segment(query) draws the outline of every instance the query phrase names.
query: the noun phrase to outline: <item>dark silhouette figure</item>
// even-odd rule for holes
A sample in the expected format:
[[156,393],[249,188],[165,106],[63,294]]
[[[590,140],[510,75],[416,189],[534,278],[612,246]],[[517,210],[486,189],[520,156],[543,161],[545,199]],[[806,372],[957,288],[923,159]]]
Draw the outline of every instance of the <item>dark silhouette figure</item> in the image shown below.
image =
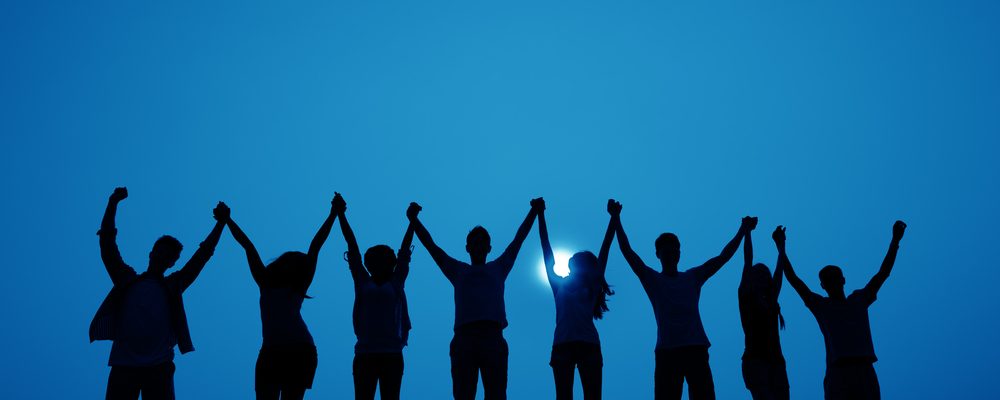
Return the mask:
[[376,387],[380,389],[380,398],[384,400],[399,400],[404,366],[402,348],[407,345],[408,333],[411,327],[404,288],[404,284],[408,275],[413,233],[412,227],[408,226],[397,256],[388,245],[375,245],[365,252],[363,261],[356,238],[346,218],[346,203],[338,192],[334,200],[334,205],[348,249],[345,255],[354,283],[355,299],[353,309],[353,326],[357,338],[353,368],[355,400],[375,400]]
[[473,400],[476,394],[478,377],[482,374],[485,400],[506,400],[508,357],[508,345],[501,332],[507,325],[504,296],[505,281],[513,266],[517,255],[539,211],[539,198],[531,201],[532,208],[521,224],[513,240],[497,259],[487,262],[486,258],[491,249],[490,237],[485,228],[476,225],[467,236],[466,249],[470,256],[471,263],[461,262],[451,257],[435,244],[429,233],[418,218],[419,207],[409,207],[407,214],[418,238],[447,278],[454,285],[455,311],[455,334],[450,347],[453,392],[455,400]]
[[291,400],[303,399],[306,390],[312,387],[318,360],[317,353],[313,338],[301,315],[302,302],[307,298],[307,291],[314,277],[319,253],[330,232],[336,216],[331,206],[331,211],[312,240],[307,253],[292,251],[286,252],[266,266],[250,239],[231,218],[227,222],[234,239],[244,248],[251,274],[260,291],[260,304],[263,341],[255,367],[255,386],[256,398],[262,400],[286,399]]
[[824,338],[827,368],[824,384],[825,399],[830,400],[863,400],[880,399],[880,388],[873,364],[877,360],[872,339],[868,313],[868,309],[877,297],[877,293],[888,277],[893,267],[900,242],[906,227],[904,222],[896,221],[892,230],[892,237],[889,248],[879,270],[864,288],[856,290],[848,296],[844,292],[845,279],[841,269],[830,264],[819,271],[821,286],[829,296],[824,297],[811,291],[795,273],[785,251],[785,229],[779,226],[774,236],[779,252],[779,261],[783,266],[788,282],[797,292],[816,319]]
[[216,224],[191,258],[181,269],[165,277],[164,272],[175,265],[182,251],[182,243],[170,236],[162,236],[154,244],[149,254],[149,262],[145,273],[139,274],[122,260],[116,241],[115,217],[118,204],[128,196],[126,188],[118,187],[111,195],[98,233],[100,241],[101,257],[114,286],[99,308],[90,326],[90,340],[113,340],[109,363],[111,367],[106,394],[108,400],[130,399],[161,400],[174,399],[174,345],[183,354],[194,350],[181,295],[196,279],[214,252],[229,214],[228,206],[220,202],[213,211]]
[[585,400],[600,400],[602,395],[602,376],[603,360],[599,336],[593,320],[603,318],[604,312],[608,311],[607,296],[614,294],[605,279],[605,273],[609,251],[614,235],[621,204],[608,200],[608,210],[611,217],[598,257],[588,251],[578,252],[569,259],[570,274],[564,278],[554,272],[555,261],[544,216],[544,202],[540,200],[538,208],[539,232],[547,276],[556,302],[556,325],[550,363],[553,370],[557,400],[573,400],[573,383],[575,371],[579,370]]
[[662,272],[658,272],[647,266],[632,249],[621,223],[617,224],[616,229],[619,244],[624,257],[638,277],[652,304],[657,325],[657,333],[655,377],[655,399],[681,399],[684,379],[688,382],[690,400],[715,399],[714,384],[709,363],[708,347],[710,343],[704,331],[698,307],[701,289],[705,282],[723,267],[734,254],[753,219],[745,216],[738,232],[724,248],[720,254],[701,265],[682,272],[677,270],[680,253],[680,242],[673,233],[663,233],[655,240],[656,254],[661,264]]
[[[767,266],[761,263],[753,264],[752,230],[756,227],[756,217],[747,229],[743,240],[744,250],[744,266],[738,291],[739,307],[742,327],[745,335],[745,349],[742,359],[742,366],[744,381],[754,400],[787,400],[789,396],[789,387],[785,361],[780,344],[779,327],[783,328],[784,322],[781,316],[778,300],[783,278],[783,263],[778,262],[773,277]],[[776,230],[773,236],[776,237],[782,231]]]

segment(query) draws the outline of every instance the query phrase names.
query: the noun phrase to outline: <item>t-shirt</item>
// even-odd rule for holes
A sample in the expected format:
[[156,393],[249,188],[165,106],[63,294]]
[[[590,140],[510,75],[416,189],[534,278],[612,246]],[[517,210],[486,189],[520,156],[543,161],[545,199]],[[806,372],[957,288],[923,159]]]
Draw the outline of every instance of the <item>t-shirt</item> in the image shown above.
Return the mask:
[[301,292],[291,288],[261,286],[260,291],[260,306],[262,326],[263,347],[291,347],[310,346],[314,345],[313,339],[301,315],[301,307],[305,297]]
[[454,287],[455,313],[455,329],[470,322],[485,321],[493,321],[499,323],[502,329],[509,325],[506,317],[504,296],[505,286],[505,280],[511,269],[515,258],[502,256],[498,259],[476,266],[450,258],[438,264]]
[[816,319],[824,338],[828,366],[847,359],[864,360],[873,362],[877,360],[874,350],[868,313],[868,308],[876,299],[875,293],[864,288],[853,292],[843,301],[837,301],[815,294],[807,297],[805,303]]
[[140,277],[128,287],[121,306],[116,338],[113,343],[109,359],[109,366],[151,366],[174,360],[173,347],[178,343],[170,322],[170,308],[168,304],[167,290],[162,279]]
[[745,337],[745,349],[742,359],[752,359],[774,361],[784,361],[781,349],[779,333],[779,307],[776,299],[766,300],[747,289],[741,289],[738,293],[741,322]]
[[711,346],[703,327],[699,310],[700,291],[707,278],[707,267],[699,266],[672,276],[649,269],[639,275],[640,281],[652,304],[657,327],[656,351],[686,346]]
[[405,282],[409,271],[410,253],[408,248],[398,251],[397,265],[389,280],[381,284],[376,284],[369,274],[358,256],[349,256],[348,263],[354,281],[355,297],[353,312],[353,324],[357,341],[355,347],[355,353],[398,353],[406,346],[410,324],[405,295]]
[[556,325],[553,344],[557,344],[578,341],[596,344],[600,344],[599,336],[594,321],[594,309],[598,299],[593,288],[571,284],[564,282],[552,284],[556,305]]

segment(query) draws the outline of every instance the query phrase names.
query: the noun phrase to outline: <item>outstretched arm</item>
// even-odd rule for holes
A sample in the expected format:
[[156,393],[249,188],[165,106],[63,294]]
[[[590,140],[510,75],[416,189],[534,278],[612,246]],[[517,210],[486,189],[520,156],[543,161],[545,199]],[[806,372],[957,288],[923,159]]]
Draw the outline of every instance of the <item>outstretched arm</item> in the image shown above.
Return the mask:
[[610,247],[615,235],[616,228],[620,223],[620,213],[622,208],[620,203],[613,200],[614,199],[608,199],[607,210],[610,215],[610,219],[598,256],[598,265],[599,273],[604,276],[606,269],[610,251]]
[[457,272],[454,268],[458,261],[448,255],[446,252],[436,245],[428,231],[418,218],[418,213],[423,209],[416,203],[412,202],[407,210],[407,216],[413,229],[415,234],[420,241],[422,245],[429,253],[437,265],[448,279],[452,280]]
[[796,274],[786,254],[785,242],[786,240],[784,227],[779,225],[776,229],[772,236],[775,242],[778,252],[778,262],[777,269],[782,269],[789,283],[807,305],[808,306],[813,298],[819,296],[811,291],[808,287]]
[[544,200],[541,198],[537,198],[530,201],[531,208],[519,227],[513,239],[501,255],[497,258],[505,268],[505,271],[508,275],[513,266],[514,262],[521,247],[534,222],[535,217],[544,209]]
[[102,221],[100,230],[98,232],[101,258],[112,281],[116,285],[120,283],[130,275],[134,275],[134,271],[126,265],[121,256],[116,240],[117,231],[115,225],[115,219],[118,203],[128,197],[127,189],[123,187],[117,187],[109,198]]
[[230,210],[223,202],[219,202],[213,212],[216,221],[215,225],[207,237],[200,245],[189,261],[177,272],[174,275],[178,281],[180,289],[182,292],[188,288],[198,276],[214,253],[215,248],[219,241],[222,231],[230,217]]
[[889,276],[894,265],[895,260],[899,247],[899,243],[902,238],[906,228],[906,224],[902,221],[897,220],[894,225],[892,237],[889,248],[879,270],[865,287],[865,290],[870,292],[874,296],[880,289]]
[[557,285],[562,282],[563,278],[554,273],[554,264],[555,266],[554,254],[550,242],[543,208],[537,215],[538,221],[538,230],[542,248],[543,258],[547,279],[554,292],[558,287]]
[[266,284],[265,273],[265,266],[257,250],[251,241],[245,233],[235,222],[232,218],[229,218],[226,224],[233,237],[243,248],[245,252],[252,277],[257,285],[261,287]]
[[346,202],[340,194],[337,192],[332,202],[332,211],[339,219],[342,233],[347,245],[347,261],[353,277],[356,279],[369,276],[367,272],[363,266],[361,252],[354,233],[346,217]]
[[697,269],[698,270],[702,280],[707,280],[720,270],[732,257],[738,248],[741,241],[747,232],[753,229],[756,225],[757,221],[757,217],[743,217],[740,228],[734,237],[728,242],[719,255],[709,260]]
[[751,231],[747,231],[744,236],[743,240],[743,244],[744,266],[743,266],[741,278],[738,290],[743,291],[749,289],[751,269],[753,264],[753,248]]
[[[785,255],[786,261],[781,263],[779,256],[779,260],[776,264],[773,279],[774,297],[776,302],[783,285],[784,264],[788,264],[787,259]],[[776,235],[780,232],[782,240],[782,247],[784,242],[784,231],[780,225],[771,236],[777,241]],[[747,240],[749,240],[749,233],[747,236]]]
[[411,250],[414,233],[414,229],[412,223],[408,224],[408,225],[401,244],[397,252],[397,267],[393,274],[394,278],[401,283],[404,282],[408,275],[410,261],[412,254]]
[[[632,249],[628,238],[624,230],[623,225],[620,220],[615,225],[615,230],[621,252],[632,270],[641,280],[650,275],[655,273],[655,271],[646,265],[636,252]],[[621,204],[616,202],[618,209],[619,214],[620,212]]]
[[330,212],[310,243],[308,254],[315,264],[318,259],[318,255],[321,249],[328,237],[331,231],[333,223],[338,215],[331,204],[331,208]]

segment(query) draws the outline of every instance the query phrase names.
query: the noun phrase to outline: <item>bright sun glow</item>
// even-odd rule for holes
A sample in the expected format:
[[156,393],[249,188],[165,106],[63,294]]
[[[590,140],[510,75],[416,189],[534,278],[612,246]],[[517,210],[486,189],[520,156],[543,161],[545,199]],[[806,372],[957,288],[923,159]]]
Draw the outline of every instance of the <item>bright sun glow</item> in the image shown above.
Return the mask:
[[[569,251],[561,249],[553,249],[555,262],[554,269],[555,274],[564,277],[569,275],[568,261],[573,253]],[[547,282],[548,278],[545,270],[544,257],[539,262],[539,268],[540,276],[543,282]]]

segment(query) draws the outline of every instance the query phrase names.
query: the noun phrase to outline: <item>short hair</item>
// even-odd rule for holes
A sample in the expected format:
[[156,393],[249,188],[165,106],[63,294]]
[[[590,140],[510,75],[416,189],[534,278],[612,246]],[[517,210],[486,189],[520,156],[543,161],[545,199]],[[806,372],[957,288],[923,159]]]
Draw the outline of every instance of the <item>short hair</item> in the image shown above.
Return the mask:
[[168,252],[168,254],[176,254],[179,256],[183,249],[183,246],[179,240],[172,236],[168,235],[163,235],[154,242],[153,249],[164,252]]
[[489,243],[491,239],[489,233],[484,227],[477,225],[468,232],[467,239],[467,243],[471,243],[474,239],[474,238],[479,237],[485,240],[486,243]]
[[390,273],[397,261],[396,256],[391,247],[381,244],[369,248],[364,255],[364,263],[366,268],[372,273],[377,272],[373,269],[387,269]]
[[680,250],[680,245],[678,237],[674,234],[670,232],[659,235],[655,241],[655,247],[657,251],[668,249]]
[[820,269],[819,276],[821,283],[825,285],[827,283],[838,277],[842,279],[843,275],[841,268],[833,265],[828,265]]

